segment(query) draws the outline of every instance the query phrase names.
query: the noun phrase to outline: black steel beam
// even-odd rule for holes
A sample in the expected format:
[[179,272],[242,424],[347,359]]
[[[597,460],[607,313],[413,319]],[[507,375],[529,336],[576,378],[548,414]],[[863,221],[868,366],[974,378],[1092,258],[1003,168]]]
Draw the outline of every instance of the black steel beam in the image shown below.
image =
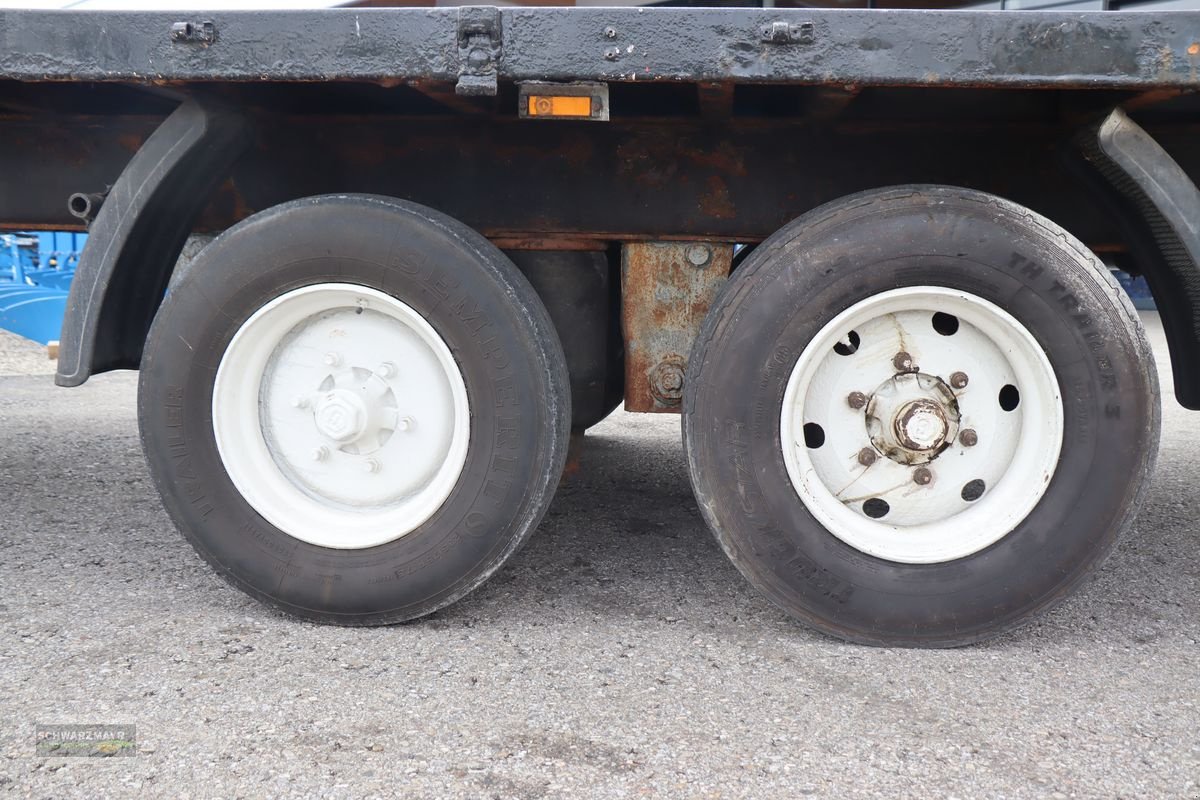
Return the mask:
[[[815,205],[857,190],[908,182],[961,184],[993,192],[1047,214],[1094,246],[1115,243],[1111,219],[1097,211],[1088,187],[1072,178],[1061,162],[1061,146],[1072,136],[1070,127],[1036,123],[928,125],[918,123],[826,124],[761,120],[700,120],[535,124],[517,120],[324,117],[263,116],[255,118],[256,140],[214,196],[198,222],[203,230],[219,231],[255,211],[301,196],[344,191],[378,193],[406,198],[442,210],[492,237],[566,237],[622,240],[677,237],[735,241],[757,241]],[[55,120],[0,120],[0,172],[13,191],[0,192],[0,225],[40,228],[78,225],[65,206],[70,193],[104,191],[157,121],[142,117],[102,119],[53,115]],[[1200,125],[1168,124],[1149,128],[1190,174],[1200,174]]]
[[[505,8],[500,11],[500,51],[496,70],[501,80],[686,81],[757,83],[1121,88],[1140,87],[1200,87],[1200,12],[1030,12],[633,8]],[[457,8],[178,13],[152,12],[0,11],[0,77],[24,81],[111,81],[145,83],[204,81],[321,81],[456,80],[471,48],[460,46]],[[213,23],[211,35],[198,26],[179,36],[179,23]]]

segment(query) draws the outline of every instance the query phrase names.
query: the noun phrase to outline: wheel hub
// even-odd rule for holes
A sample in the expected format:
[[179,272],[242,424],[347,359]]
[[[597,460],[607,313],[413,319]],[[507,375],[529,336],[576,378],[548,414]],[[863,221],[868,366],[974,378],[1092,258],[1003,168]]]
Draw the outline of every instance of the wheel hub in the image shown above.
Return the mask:
[[[367,455],[383,447],[402,422],[411,422],[411,418],[399,416],[396,394],[385,374],[395,370],[390,364],[374,372],[363,367],[355,366],[327,375],[318,386],[313,407],[312,420],[316,433],[344,452],[359,455]],[[293,402],[293,406],[303,408],[309,406],[309,397],[302,396]]]
[[904,372],[885,380],[871,395],[865,409],[867,431],[873,445],[882,453],[895,462],[907,465],[925,464],[936,458],[955,438],[961,418],[956,398],[949,386],[935,374]]
[[314,413],[314,422],[320,434],[333,441],[339,443],[349,443],[361,438],[365,430],[367,417],[369,412],[362,398],[355,393],[339,389],[326,394],[318,400]]

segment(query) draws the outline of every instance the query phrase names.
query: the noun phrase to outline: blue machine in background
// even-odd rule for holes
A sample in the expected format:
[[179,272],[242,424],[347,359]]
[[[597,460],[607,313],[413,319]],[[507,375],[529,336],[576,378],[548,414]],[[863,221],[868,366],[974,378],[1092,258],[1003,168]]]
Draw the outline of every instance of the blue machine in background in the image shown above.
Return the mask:
[[86,239],[86,234],[55,232],[0,234],[0,328],[44,344],[59,339],[70,284]]

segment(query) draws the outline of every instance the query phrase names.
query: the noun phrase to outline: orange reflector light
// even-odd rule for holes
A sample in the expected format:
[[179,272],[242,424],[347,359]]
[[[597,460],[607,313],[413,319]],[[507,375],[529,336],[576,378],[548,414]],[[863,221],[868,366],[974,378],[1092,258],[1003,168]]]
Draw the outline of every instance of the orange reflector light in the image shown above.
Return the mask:
[[562,96],[528,95],[527,116],[550,117],[576,117],[589,118],[592,113],[592,98],[588,96]]

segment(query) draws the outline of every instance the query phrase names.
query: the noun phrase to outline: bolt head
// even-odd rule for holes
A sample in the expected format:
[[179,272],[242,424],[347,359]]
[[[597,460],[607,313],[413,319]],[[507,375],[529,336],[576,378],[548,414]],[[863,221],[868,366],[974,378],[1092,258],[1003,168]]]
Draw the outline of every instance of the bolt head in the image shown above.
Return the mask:
[[658,363],[649,376],[649,380],[651,393],[659,403],[666,405],[678,405],[682,396],[685,368],[683,364],[670,360]]
[[475,47],[469,51],[467,59],[469,66],[476,68],[484,67],[491,59],[490,53],[486,50],[480,47]]
[[328,447],[321,446],[314,449],[311,454],[313,460],[318,462],[323,461],[328,457],[329,453]]
[[894,355],[893,365],[896,370],[900,372],[904,372],[913,371],[913,360],[911,355],[906,352],[902,351]]
[[926,467],[918,467],[913,473],[912,475],[914,483],[921,486],[928,485],[932,480],[933,476],[931,470]]
[[604,29],[604,34],[605,38],[611,39],[615,39],[617,35],[617,30],[613,27],[609,26]]
[[847,402],[850,407],[857,410],[865,407],[867,403],[867,397],[862,392],[854,391],[847,396]]
[[955,389],[961,389],[967,386],[969,381],[968,376],[963,372],[959,371],[953,373],[950,377],[950,385]]
[[373,458],[368,458],[364,463],[363,467],[365,472],[369,474],[373,474],[379,472],[381,468],[381,465],[379,461]]
[[341,363],[341,359],[338,353],[332,352],[327,352],[323,358],[323,362],[326,366],[335,367]]
[[711,248],[705,245],[693,245],[687,248],[686,253],[687,260],[695,267],[702,267],[708,264],[712,258],[712,252]]
[[405,416],[399,419],[397,423],[397,430],[402,431],[410,431],[415,425],[415,421],[410,417]]
[[858,463],[865,467],[868,467],[874,464],[877,459],[877,454],[873,448],[864,448],[859,451],[857,457]]
[[393,378],[397,373],[397,369],[394,363],[390,362],[384,362],[378,366],[376,373],[385,379]]
[[960,442],[963,446],[970,447],[975,446],[978,442],[978,437],[977,432],[973,429],[967,428],[960,432],[959,438]]
[[291,401],[292,407],[299,409],[307,408],[309,404],[308,398],[303,396],[296,396]]

